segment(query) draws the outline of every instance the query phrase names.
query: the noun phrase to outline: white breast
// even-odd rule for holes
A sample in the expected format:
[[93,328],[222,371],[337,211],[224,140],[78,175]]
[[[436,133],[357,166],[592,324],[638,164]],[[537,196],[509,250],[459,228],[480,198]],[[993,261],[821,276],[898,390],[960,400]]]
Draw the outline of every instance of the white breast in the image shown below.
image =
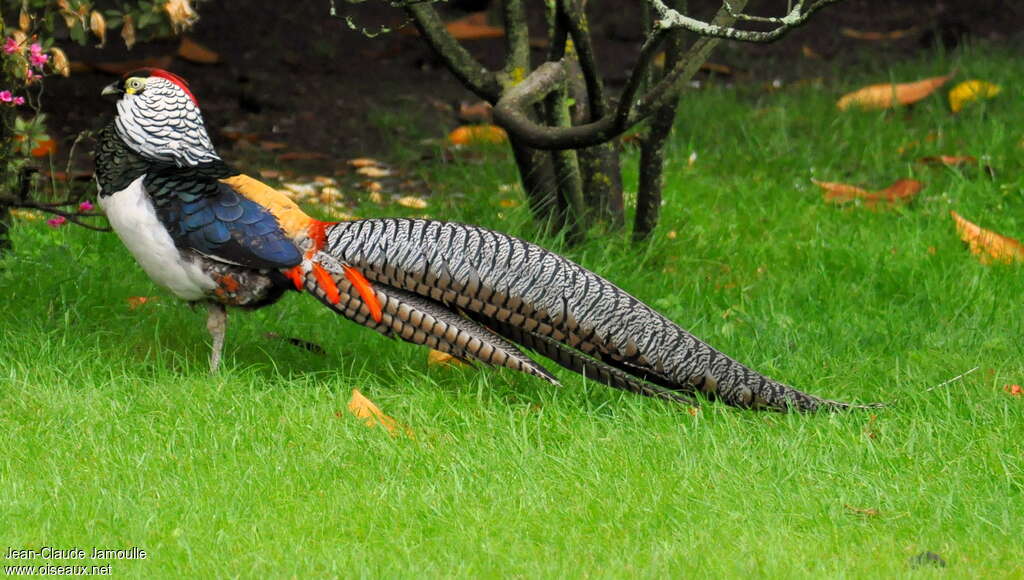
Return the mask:
[[184,257],[158,219],[153,205],[143,186],[144,176],[136,179],[125,189],[108,196],[100,196],[99,201],[112,227],[146,273],[158,284],[166,288],[179,297],[186,300],[199,300],[216,288],[215,282],[204,273],[194,258]]

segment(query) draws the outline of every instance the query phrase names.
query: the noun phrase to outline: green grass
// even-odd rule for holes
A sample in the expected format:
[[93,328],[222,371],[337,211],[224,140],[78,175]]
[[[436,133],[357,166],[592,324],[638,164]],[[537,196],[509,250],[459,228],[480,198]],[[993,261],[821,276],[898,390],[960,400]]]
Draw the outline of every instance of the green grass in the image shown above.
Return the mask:
[[[917,569],[913,577],[1023,577],[1019,545],[1024,528],[1024,399],[1006,394],[1003,385],[1024,383],[1024,269],[981,265],[958,242],[948,210],[1010,236],[1024,239],[1024,121],[1020,58],[978,51],[857,72],[814,86],[765,93],[759,86],[715,87],[687,94],[671,148],[664,216],[650,244],[632,245],[624,234],[604,235],[566,253],[650,303],[713,345],[771,376],[817,394],[850,400],[895,402],[881,411],[803,416],[748,412],[707,403],[695,417],[683,408],[607,389],[559,371],[564,389],[509,372],[427,367],[424,350],[385,340],[330,314],[307,297],[291,296],[276,307],[231,317],[225,370],[209,378],[204,316],[156,290],[114,237],[23,222],[15,231],[16,252],[0,275],[0,547],[144,548],[147,560],[112,562],[117,577],[725,577],[850,578],[904,577],[912,572],[908,559],[927,550],[942,555],[949,567]],[[433,216],[478,223],[537,239],[524,208],[502,209],[499,185],[516,182],[513,164],[499,154],[486,163],[422,167],[438,191],[429,210]],[[834,98],[865,83],[937,75],[959,65],[959,80],[976,77],[1002,84],[1005,93],[952,117],[940,93],[907,111],[838,114]],[[885,213],[824,205],[811,177],[882,188],[901,176],[922,179],[927,187],[909,207]],[[344,410],[353,387],[416,432],[413,440],[366,428]],[[926,168],[914,159],[937,153],[973,154],[995,170]],[[313,341],[328,349],[324,357],[263,336],[266,332]],[[162,296],[134,312],[125,303],[133,294]],[[927,389],[977,366],[978,371],[938,389]],[[409,211],[366,206],[361,216]],[[901,156],[896,149],[914,140],[923,144]]]

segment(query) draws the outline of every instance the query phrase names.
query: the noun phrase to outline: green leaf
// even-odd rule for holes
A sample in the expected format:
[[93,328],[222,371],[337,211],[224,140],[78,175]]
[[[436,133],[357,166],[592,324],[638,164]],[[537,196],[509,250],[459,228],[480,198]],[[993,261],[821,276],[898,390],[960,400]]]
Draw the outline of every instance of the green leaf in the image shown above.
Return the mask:
[[75,26],[69,30],[69,34],[72,40],[78,44],[82,45],[86,44],[87,40],[85,32],[83,28],[79,26]]

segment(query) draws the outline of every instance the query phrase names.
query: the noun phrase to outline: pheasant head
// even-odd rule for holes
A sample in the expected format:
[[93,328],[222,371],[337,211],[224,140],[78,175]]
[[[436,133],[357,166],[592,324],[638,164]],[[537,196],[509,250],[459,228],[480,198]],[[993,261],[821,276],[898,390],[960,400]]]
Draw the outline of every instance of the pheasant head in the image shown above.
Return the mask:
[[150,161],[172,163],[180,167],[195,166],[219,160],[205,127],[200,109],[186,82],[176,75],[162,69],[146,68],[126,74],[122,79],[104,88],[102,95],[117,97],[117,115],[115,119],[116,132],[132,151]]

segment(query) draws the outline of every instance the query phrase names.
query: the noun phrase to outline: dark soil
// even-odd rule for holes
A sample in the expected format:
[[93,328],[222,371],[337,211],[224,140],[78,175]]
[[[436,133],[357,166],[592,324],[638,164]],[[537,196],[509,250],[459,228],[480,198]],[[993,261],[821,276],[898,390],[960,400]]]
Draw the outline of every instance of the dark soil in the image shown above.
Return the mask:
[[[446,105],[476,99],[459,85],[408,27],[371,39],[351,29],[343,18],[331,18],[329,1],[310,2],[205,2],[199,5],[202,17],[189,35],[221,55],[221,64],[199,65],[175,59],[170,69],[188,79],[203,108],[214,139],[228,158],[245,156],[222,132],[225,127],[259,135],[261,139],[287,143],[287,150],[326,153],[328,165],[359,156],[387,154],[399,144],[412,145],[424,136],[441,137],[458,123]],[[772,45],[725,44],[714,53],[711,60],[735,68],[737,81],[793,80],[810,76],[830,76],[846,67],[915,56],[938,45],[949,48],[973,38],[991,42],[1013,42],[1024,21],[1024,9],[1010,0],[966,0],[889,2],[881,0],[847,0],[817,13],[811,23]],[[92,71],[47,81],[45,101],[54,134],[69,142],[79,130],[99,128],[112,115],[112,105],[98,94],[114,77]],[[596,49],[611,85],[624,79],[640,45],[638,0],[589,0]],[[173,41],[149,43],[127,52],[115,34],[106,49],[70,48],[72,60],[117,61],[173,54],[177,44]],[[351,6],[337,0],[339,11],[347,11],[354,21],[372,30],[383,24],[400,29],[405,23],[402,12],[370,2]],[[500,65],[502,40],[467,42],[469,49],[490,67]],[[843,34],[843,28],[869,32],[905,31],[898,40],[858,40]],[[752,2],[752,14],[782,14],[785,2]],[[711,1],[690,0],[691,7],[713,6]],[[537,21],[532,35],[542,37],[543,25]],[[443,8],[452,17],[463,15],[454,7]],[[539,48],[534,55],[536,63],[544,56]]]

